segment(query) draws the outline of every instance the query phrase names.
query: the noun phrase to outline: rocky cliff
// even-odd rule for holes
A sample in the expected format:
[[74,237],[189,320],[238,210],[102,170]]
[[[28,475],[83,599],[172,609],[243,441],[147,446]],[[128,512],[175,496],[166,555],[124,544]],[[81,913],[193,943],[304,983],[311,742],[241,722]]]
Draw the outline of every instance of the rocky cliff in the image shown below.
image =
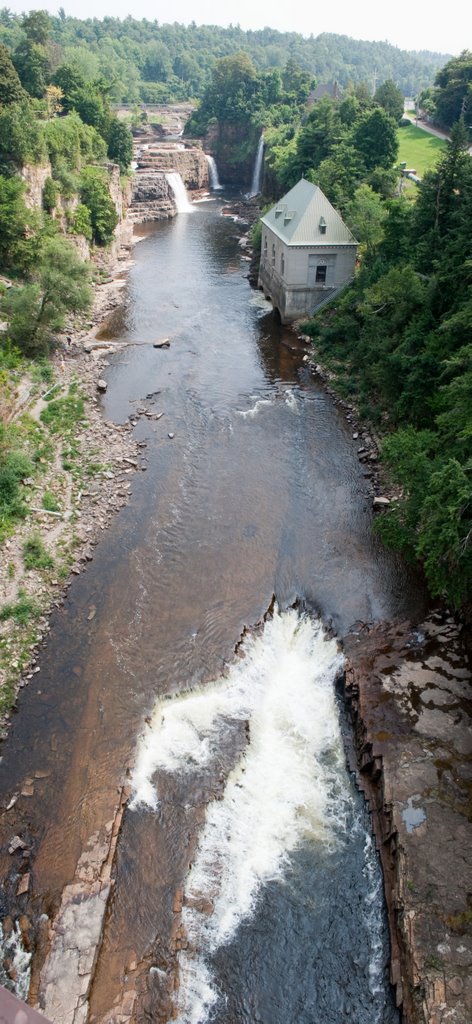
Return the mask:
[[39,165],[25,165],[21,171],[21,176],[26,185],[26,190],[24,198],[25,204],[32,209],[42,209],[42,199],[44,186],[47,179],[51,177],[52,171],[51,164],[49,162]]
[[251,184],[255,158],[260,134],[255,132],[246,126],[221,123],[209,126],[204,146],[205,150],[213,155],[217,162],[220,179],[225,182],[248,190]]
[[174,198],[165,174],[166,173],[150,168],[137,171],[133,177],[131,203],[128,216],[132,223],[142,223],[164,219],[172,217],[176,214],[176,208]]
[[472,1019],[472,807],[471,802],[472,762],[470,685],[471,671],[459,628],[452,618],[437,614],[413,629],[410,625],[380,625],[371,629],[362,626],[346,638],[343,646],[349,660],[344,691],[353,722],[360,784],[367,796],[372,813],[373,826],[383,869],[391,939],[391,980],[394,985],[404,1024],[469,1024]]
[[209,187],[208,162],[202,149],[196,146],[188,148],[178,144],[170,144],[160,146],[150,145],[146,148],[138,148],[136,157],[139,170],[152,170],[164,172],[179,172],[187,189],[197,190]]

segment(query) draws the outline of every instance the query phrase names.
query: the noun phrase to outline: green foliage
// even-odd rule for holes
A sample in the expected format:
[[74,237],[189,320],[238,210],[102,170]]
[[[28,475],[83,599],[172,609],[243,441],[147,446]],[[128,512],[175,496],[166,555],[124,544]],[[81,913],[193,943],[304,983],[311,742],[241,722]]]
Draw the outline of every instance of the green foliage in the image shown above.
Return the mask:
[[4,538],[9,532],[13,523],[23,518],[26,513],[26,508],[23,498],[22,480],[30,476],[33,471],[33,462],[22,446],[22,439],[15,428],[0,424],[0,539]]
[[93,240],[100,245],[106,245],[111,241],[115,227],[118,222],[118,218],[109,190],[106,172],[99,167],[86,167],[82,172],[80,182],[80,194],[82,203],[89,209]]
[[8,334],[11,342],[29,357],[47,353],[53,334],[64,327],[66,313],[84,311],[89,307],[91,300],[89,267],[80,260],[73,245],[60,235],[42,239],[37,267],[34,272],[34,281],[21,288],[11,290],[5,301],[5,307],[10,319]]
[[17,72],[12,62],[9,52],[3,43],[0,42],[0,105],[7,105],[11,103],[21,101],[24,97],[24,92]]
[[394,121],[399,124],[403,116],[404,108],[404,95],[391,79],[389,79],[381,84],[377,89],[374,96],[375,102],[379,104]]
[[36,532],[28,537],[23,543],[22,550],[24,565],[27,570],[44,570],[51,569],[54,565],[54,559],[46,547],[40,534]]
[[25,101],[12,103],[0,109],[0,173],[5,174],[15,173],[18,169],[28,163],[40,163],[45,155],[45,149],[41,127],[36,118],[31,103]]
[[51,213],[55,208],[60,191],[60,186],[49,176],[44,183],[42,200],[44,209],[48,212]]
[[48,58],[44,46],[27,38],[18,45],[13,54],[13,63],[23,87],[31,97],[42,98],[46,87],[48,74]]
[[[404,198],[391,199],[384,205],[377,195],[383,217],[377,239],[372,237],[354,284],[332,308],[321,312],[307,327],[324,361],[335,371],[341,392],[353,395],[363,413],[378,421],[388,434],[383,443],[383,456],[393,478],[400,486],[402,495],[376,522],[384,541],[422,562],[431,594],[445,597],[458,608],[468,603],[472,589],[472,315],[472,261],[470,257],[470,224],[472,216],[472,164],[466,150],[466,132],[459,122],[436,168],[424,177],[413,208]],[[371,231],[372,219],[366,214],[367,231]],[[363,200],[372,199],[361,186]],[[362,222],[355,224],[362,239]]]
[[111,121],[107,137],[108,145],[108,156],[114,162],[119,164],[122,173],[129,171],[133,153],[133,142],[131,133],[126,125],[115,116]]
[[368,184],[362,184],[356,191],[352,201],[347,208],[347,216],[348,222],[354,234],[365,246],[368,252],[373,250],[375,246],[379,244],[383,237],[383,226],[386,216],[386,210],[380,198]]
[[435,117],[439,123],[447,129],[451,128],[453,124],[461,118],[467,109],[470,123],[470,112],[472,105],[472,51],[464,50],[459,57],[452,58],[438,73],[436,77],[436,89],[433,97]]
[[52,433],[64,435],[74,430],[80,420],[84,415],[84,404],[83,399],[78,392],[76,385],[71,385],[68,396],[61,398],[52,399],[41,413],[41,421],[48,426]]
[[60,507],[58,500],[54,493],[50,491],[46,490],[43,495],[42,503],[42,507],[46,510],[52,512],[58,512]]
[[91,217],[88,207],[79,203],[75,211],[72,226],[73,233],[82,235],[89,241],[91,241],[93,236]]
[[25,251],[28,235],[34,222],[34,219],[24,203],[25,184],[19,177],[7,178],[0,176],[0,270],[23,268]]
[[17,601],[13,603],[6,603],[0,610],[0,621],[6,621],[12,618],[18,625],[25,625],[37,618],[41,615],[41,608],[37,601],[32,598],[28,597],[25,591],[20,588]]
[[51,555],[47,550],[39,533],[34,533],[25,540],[22,549],[24,564],[26,569],[50,569],[54,564],[54,560]]
[[389,168],[395,161],[398,151],[398,141],[395,121],[381,108],[377,108],[362,115],[357,123],[352,138],[353,144],[363,158],[367,169],[372,170],[376,167]]
[[60,177],[63,171],[78,172],[85,163],[99,161],[106,157],[106,142],[93,127],[84,124],[76,112],[72,111],[68,116],[53,119],[44,125],[44,136],[49,158],[52,165],[55,177]]

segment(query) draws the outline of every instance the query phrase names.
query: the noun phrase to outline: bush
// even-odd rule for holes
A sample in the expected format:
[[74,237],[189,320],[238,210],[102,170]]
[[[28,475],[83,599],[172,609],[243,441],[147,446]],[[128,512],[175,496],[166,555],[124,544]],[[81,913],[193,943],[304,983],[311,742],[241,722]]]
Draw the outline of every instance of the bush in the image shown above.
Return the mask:
[[46,548],[39,534],[33,534],[23,543],[23,556],[26,569],[50,569],[54,564],[54,560]]

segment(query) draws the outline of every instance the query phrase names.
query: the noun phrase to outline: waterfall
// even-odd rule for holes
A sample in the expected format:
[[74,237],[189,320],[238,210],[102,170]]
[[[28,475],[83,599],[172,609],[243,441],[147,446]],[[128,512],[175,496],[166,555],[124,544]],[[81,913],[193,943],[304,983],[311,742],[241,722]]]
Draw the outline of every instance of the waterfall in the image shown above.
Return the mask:
[[176,172],[169,172],[165,175],[173,194],[178,213],[182,213],[193,212],[193,207],[188,198],[187,192],[180,173]]
[[255,161],[251,186],[249,194],[249,199],[260,194],[262,186],[263,167],[264,145],[264,136],[261,134],[258,145]]
[[210,188],[215,191],[217,190],[221,190],[222,186],[219,180],[218,172],[216,162],[214,158],[210,154],[205,154],[208,163],[209,177]]

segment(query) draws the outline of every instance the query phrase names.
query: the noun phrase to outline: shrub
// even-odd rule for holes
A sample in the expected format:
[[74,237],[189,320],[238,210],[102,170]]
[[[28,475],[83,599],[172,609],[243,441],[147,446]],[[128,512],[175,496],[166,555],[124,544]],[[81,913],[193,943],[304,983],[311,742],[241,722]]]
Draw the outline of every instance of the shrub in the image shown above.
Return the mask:
[[47,550],[39,534],[33,534],[23,543],[23,556],[26,569],[45,569],[52,568],[54,561],[51,555]]

